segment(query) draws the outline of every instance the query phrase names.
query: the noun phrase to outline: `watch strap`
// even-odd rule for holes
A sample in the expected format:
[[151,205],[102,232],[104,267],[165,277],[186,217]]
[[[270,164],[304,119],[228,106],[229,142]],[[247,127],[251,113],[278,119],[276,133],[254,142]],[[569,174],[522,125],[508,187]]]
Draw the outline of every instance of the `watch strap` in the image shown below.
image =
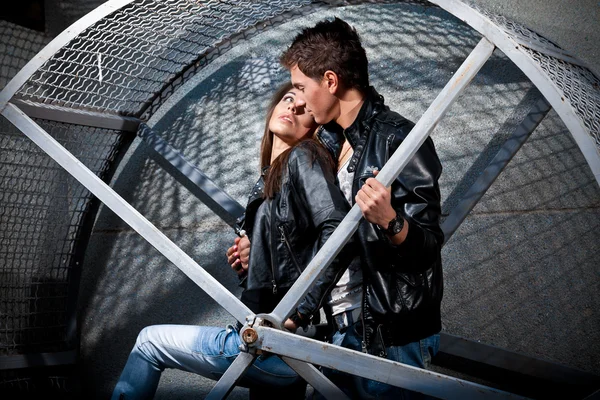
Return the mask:
[[389,236],[394,236],[399,233],[403,229],[404,225],[404,218],[397,214],[396,213],[396,217],[391,220],[388,224],[387,228],[382,231]]

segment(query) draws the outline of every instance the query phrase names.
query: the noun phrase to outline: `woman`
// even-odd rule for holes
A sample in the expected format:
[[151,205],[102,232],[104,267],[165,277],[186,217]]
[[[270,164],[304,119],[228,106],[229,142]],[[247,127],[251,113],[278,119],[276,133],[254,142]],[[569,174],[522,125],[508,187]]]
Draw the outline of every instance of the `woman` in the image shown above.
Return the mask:
[[[244,289],[241,300],[255,313],[271,312],[346,214],[348,205],[335,183],[334,165],[328,153],[312,138],[316,125],[311,115],[296,106],[296,91],[289,82],[276,92],[268,110],[265,131],[261,145],[261,176],[250,195],[243,224],[251,244],[249,268],[242,271]],[[240,337],[237,329],[231,325],[225,328],[173,325],[156,325],[145,328],[141,331],[113,393],[113,399],[151,398],[155,393],[161,373],[165,368],[177,368],[218,380],[239,354]],[[278,357],[262,356],[257,358],[240,381],[240,385],[253,387],[268,386],[284,387],[298,384],[302,380]],[[344,270],[339,262],[333,262],[286,322],[285,327],[291,330],[307,324],[313,314],[317,313],[326,295]]]

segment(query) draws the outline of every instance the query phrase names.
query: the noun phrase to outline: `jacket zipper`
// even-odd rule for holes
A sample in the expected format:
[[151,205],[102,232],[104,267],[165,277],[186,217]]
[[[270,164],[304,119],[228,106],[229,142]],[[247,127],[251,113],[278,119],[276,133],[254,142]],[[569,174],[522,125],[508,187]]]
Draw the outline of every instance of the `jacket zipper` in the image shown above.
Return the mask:
[[[274,295],[277,294],[278,289],[277,287],[277,283],[275,279],[275,263],[276,263],[274,250],[276,247],[275,239],[275,235],[271,235],[271,246],[270,251],[271,259],[272,285],[272,291]],[[272,201],[271,204],[271,230],[274,225],[275,227],[274,207],[275,201]]]
[[281,238],[281,242],[286,244],[286,246],[290,254],[293,263],[298,271],[299,274],[302,274],[302,271],[295,257],[290,244],[285,233],[285,230],[283,226],[278,226],[278,228],[280,232]]
[[361,318],[362,320],[362,332],[363,334],[361,344],[362,352],[364,353],[368,353],[368,340],[366,332],[365,309],[366,311],[366,294],[367,286],[364,281],[364,277],[363,279],[363,283],[362,304]]
[[391,134],[387,137],[386,144],[386,158],[384,162],[384,164],[386,164],[390,157],[390,149],[393,142],[394,136],[395,135]]
[[[302,270],[295,257],[290,243],[287,238],[286,232],[284,226],[278,226],[281,236],[281,242],[286,244],[292,260],[300,275],[302,274]],[[316,307],[315,311],[321,308],[323,303],[327,297],[325,295],[319,302]],[[328,292],[335,285],[341,276],[339,273],[336,279],[332,283],[327,290]],[[310,314],[310,320],[312,321],[314,314]]]

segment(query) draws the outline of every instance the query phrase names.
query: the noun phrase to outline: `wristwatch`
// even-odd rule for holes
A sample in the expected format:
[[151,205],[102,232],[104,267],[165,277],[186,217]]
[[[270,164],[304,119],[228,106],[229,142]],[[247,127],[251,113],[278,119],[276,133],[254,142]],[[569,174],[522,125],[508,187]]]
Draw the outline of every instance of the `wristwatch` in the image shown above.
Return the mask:
[[400,232],[401,232],[404,226],[404,218],[401,216],[397,214],[396,217],[391,220],[388,224],[387,228],[385,229],[382,228],[383,233],[391,237],[394,236]]

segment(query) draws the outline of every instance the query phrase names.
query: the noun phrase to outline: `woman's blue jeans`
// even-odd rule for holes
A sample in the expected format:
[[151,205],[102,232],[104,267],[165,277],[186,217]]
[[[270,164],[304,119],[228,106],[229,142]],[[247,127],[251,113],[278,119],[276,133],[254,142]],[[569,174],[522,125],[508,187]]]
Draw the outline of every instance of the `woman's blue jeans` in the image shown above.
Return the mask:
[[[232,363],[240,352],[239,347],[242,342],[236,329],[231,326],[226,328],[174,325],[156,325],[144,328],[140,333],[112,395],[112,400],[125,399],[148,399],[154,396],[162,371],[166,368],[174,368],[198,374],[211,379],[218,380]],[[277,356],[260,355],[255,361],[238,384],[245,387],[266,385],[280,387],[296,384],[302,381],[294,371]]]

